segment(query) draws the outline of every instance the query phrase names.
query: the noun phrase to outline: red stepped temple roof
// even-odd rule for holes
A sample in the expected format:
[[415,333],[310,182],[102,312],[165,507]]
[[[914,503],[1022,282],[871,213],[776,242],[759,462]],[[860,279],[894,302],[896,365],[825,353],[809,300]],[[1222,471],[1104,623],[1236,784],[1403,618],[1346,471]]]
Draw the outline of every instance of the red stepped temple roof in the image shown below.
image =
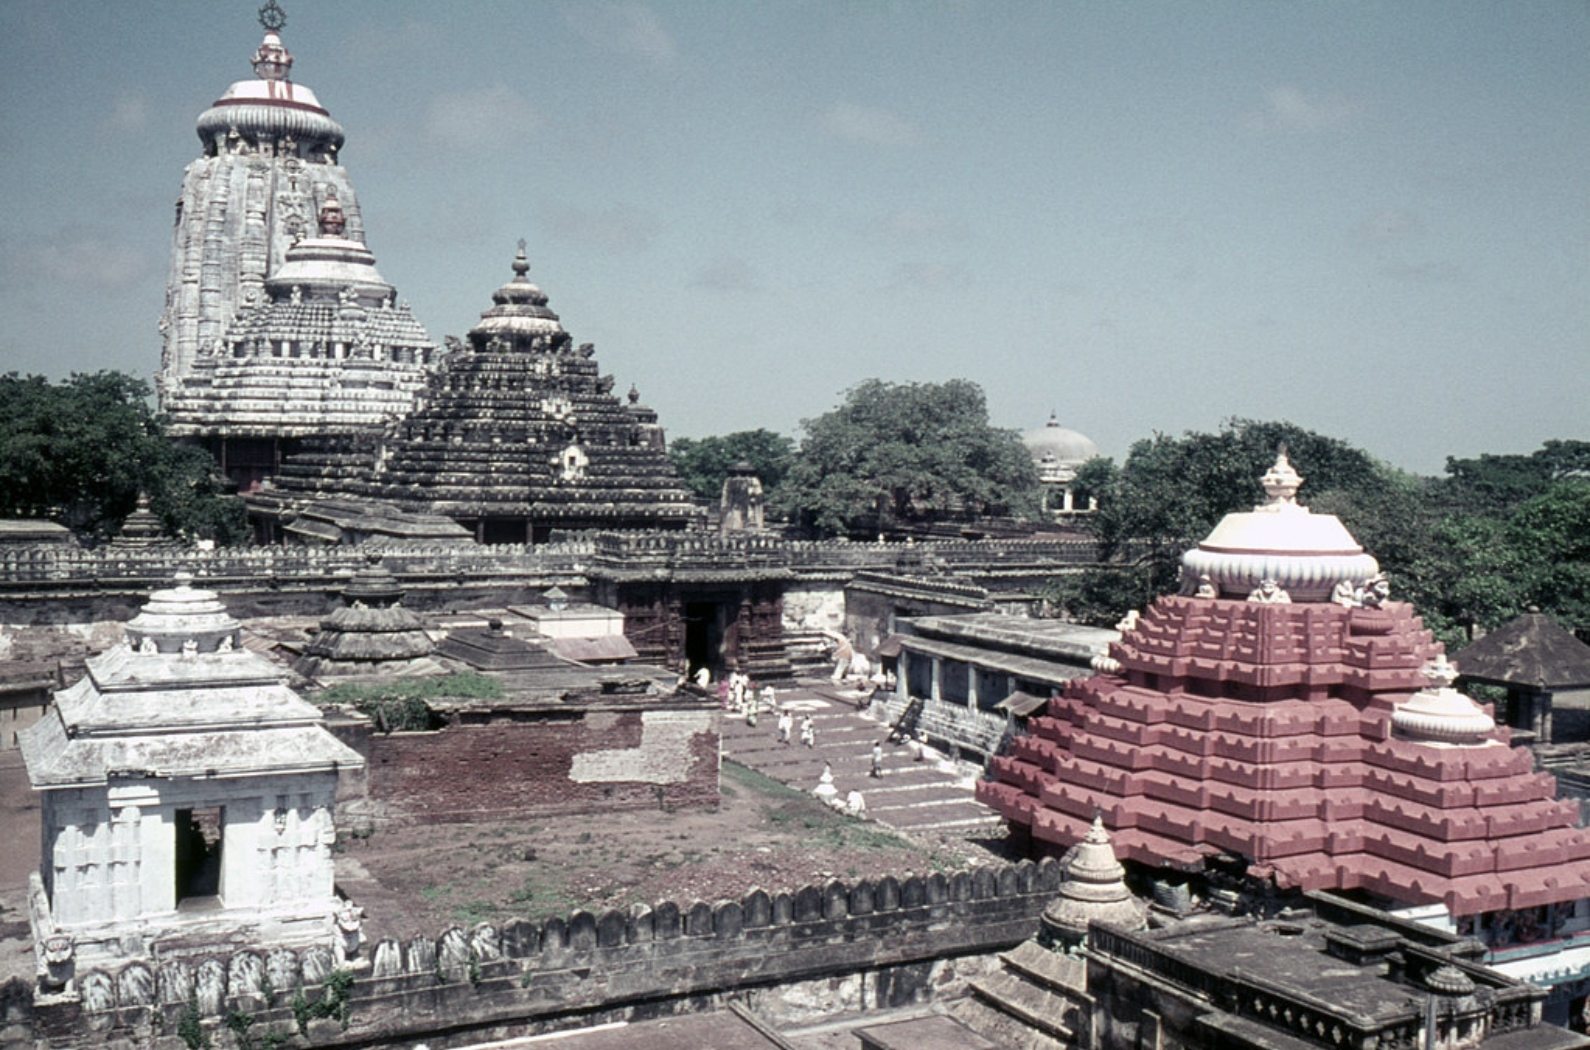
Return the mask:
[[[1249,586],[1229,573],[1197,581],[1200,593],[1162,597],[1125,630],[1102,674],[1072,683],[993,766],[994,779],[979,783],[977,797],[1058,850],[1082,840],[1099,814],[1121,858],[1152,866],[1194,867],[1222,852],[1248,858],[1250,873],[1291,889],[1363,889],[1403,903],[1443,903],[1454,916],[1556,903],[1590,897],[1590,829],[1578,828],[1576,804],[1556,799],[1553,777],[1535,772],[1527,750],[1510,747],[1487,713],[1449,687],[1455,672],[1410,605],[1383,600],[1382,577],[1343,580],[1330,600],[1287,601],[1289,578],[1319,592],[1319,564],[1305,564],[1312,555],[1269,551],[1243,552],[1269,575],[1247,598],[1229,596]],[[1268,513],[1262,505],[1251,515],[1230,515],[1216,532],[1244,533],[1241,519]],[[1315,518],[1293,504],[1287,514]]]

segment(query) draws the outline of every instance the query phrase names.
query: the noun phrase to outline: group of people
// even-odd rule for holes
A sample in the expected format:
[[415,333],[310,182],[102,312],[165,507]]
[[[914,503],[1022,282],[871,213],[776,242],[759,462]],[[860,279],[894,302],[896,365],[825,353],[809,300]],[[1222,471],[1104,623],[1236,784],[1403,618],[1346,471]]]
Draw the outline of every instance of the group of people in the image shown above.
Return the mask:
[[[776,724],[778,738],[781,744],[791,745],[795,724],[794,714],[788,708],[780,710]],[[816,737],[815,724],[811,715],[808,713],[803,715],[799,728],[799,741],[802,746],[815,749]]]

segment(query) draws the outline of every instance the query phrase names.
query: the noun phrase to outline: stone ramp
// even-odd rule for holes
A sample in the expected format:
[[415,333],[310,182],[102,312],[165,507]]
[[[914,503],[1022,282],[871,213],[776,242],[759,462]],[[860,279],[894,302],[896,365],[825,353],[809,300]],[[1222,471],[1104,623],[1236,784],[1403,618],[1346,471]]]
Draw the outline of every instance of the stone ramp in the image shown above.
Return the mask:
[[[867,716],[855,706],[861,697],[825,683],[803,683],[779,690],[778,700],[792,709],[796,718],[789,745],[778,742],[776,715],[763,711],[754,727],[747,725],[743,716],[724,715],[721,750],[725,757],[788,785],[808,792],[817,786],[825,763],[829,764],[841,799],[854,789],[863,793],[868,818],[900,832],[945,832],[961,835],[996,830],[1001,823],[997,812],[973,799],[974,774],[927,748],[921,761],[914,760],[911,747],[887,741],[888,726]],[[806,715],[812,716],[816,745],[808,748],[799,742],[800,721]],[[872,747],[882,741],[884,752],[882,777],[870,777]]]

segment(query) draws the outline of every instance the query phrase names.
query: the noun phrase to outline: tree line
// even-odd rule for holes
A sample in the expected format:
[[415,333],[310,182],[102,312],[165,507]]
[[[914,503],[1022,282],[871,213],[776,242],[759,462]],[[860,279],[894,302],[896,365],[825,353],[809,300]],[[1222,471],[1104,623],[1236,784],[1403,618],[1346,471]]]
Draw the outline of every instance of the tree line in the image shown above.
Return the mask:
[[[1100,562],[1078,574],[1055,578],[1042,595],[1060,616],[1105,627],[1179,586],[1180,559],[1229,512],[1248,510],[1264,499],[1259,480],[1284,444],[1305,480],[1298,499],[1316,512],[1335,514],[1392,578],[1395,596],[1412,602],[1438,637],[1459,644],[1475,628],[1491,629],[1535,607],[1570,627],[1590,628],[1590,441],[1553,439],[1534,452],[1448,459],[1444,477],[1428,478],[1401,471],[1344,441],[1286,423],[1233,419],[1213,433],[1157,434],[1134,444],[1122,464],[1100,457],[1081,466],[1074,487],[1079,507],[1094,497],[1099,508],[1079,525],[1099,542]],[[993,515],[1038,518],[1039,480],[1018,433],[990,426],[982,393],[974,383],[893,384],[873,379],[849,390],[835,410],[803,423],[801,442],[764,430],[672,442],[670,454],[682,479],[702,497],[716,498],[731,462],[746,460],[761,474],[770,513],[806,535],[871,537],[900,528]]]
[[[1448,459],[1443,477],[1425,478],[1397,470],[1351,444],[1285,423],[1234,419],[1213,433],[1157,434],[1134,444],[1122,464],[1101,457],[1083,465],[1074,485],[1079,506],[1096,497],[1099,510],[1081,520],[1100,545],[1099,564],[1051,582],[1043,596],[1066,618],[1105,626],[1178,586],[1179,558],[1228,512],[1249,509],[1263,498],[1258,480],[1284,443],[1305,481],[1298,498],[1317,512],[1335,514],[1392,577],[1396,596],[1413,602],[1437,635],[1454,642],[1473,627],[1492,628],[1535,606],[1570,627],[1590,628],[1590,441],[1554,439],[1534,452]],[[1039,475],[1017,432],[992,426],[982,389],[968,380],[899,384],[871,378],[845,391],[835,409],[802,423],[800,441],[765,429],[670,442],[669,457],[681,480],[702,498],[716,499],[732,464],[746,461],[763,481],[769,516],[797,535],[872,539],[993,518],[1039,520],[1041,503]],[[228,493],[208,452],[170,441],[144,381],[116,371],[74,375],[60,383],[14,373],[0,376],[0,516],[57,520],[91,543],[114,537],[142,492],[171,535],[226,544],[246,542],[250,531],[240,501]]]

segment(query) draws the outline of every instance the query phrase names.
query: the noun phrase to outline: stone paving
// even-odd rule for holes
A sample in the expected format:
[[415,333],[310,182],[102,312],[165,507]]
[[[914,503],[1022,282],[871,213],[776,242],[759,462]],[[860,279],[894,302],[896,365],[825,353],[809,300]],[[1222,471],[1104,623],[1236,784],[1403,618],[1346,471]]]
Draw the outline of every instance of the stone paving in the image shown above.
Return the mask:
[[[1001,825],[997,813],[972,798],[978,767],[953,762],[932,749],[924,749],[922,761],[914,761],[911,747],[887,741],[888,726],[864,713],[865,696],[824,682],[806,680],[778,690],[779,702],[794,711],[795,727],[788,745],[778,742],[776,716],[768,712],[760,713],[756,727],[747,726],[743,717],[725,713],[722,736],[722,755],[790,786],[809,792],[817,786],[825,762],[830,764],[840,800],[852,789],[861,790],[869,819],[904,833],[930,832],[969,835],[995,831]],[[815,747],[807,747],[798,742],[801,717],[811,714],[815,729]],[[881,740],[884,746],[883,773],[878,779],[870,776],[872,746]]]

